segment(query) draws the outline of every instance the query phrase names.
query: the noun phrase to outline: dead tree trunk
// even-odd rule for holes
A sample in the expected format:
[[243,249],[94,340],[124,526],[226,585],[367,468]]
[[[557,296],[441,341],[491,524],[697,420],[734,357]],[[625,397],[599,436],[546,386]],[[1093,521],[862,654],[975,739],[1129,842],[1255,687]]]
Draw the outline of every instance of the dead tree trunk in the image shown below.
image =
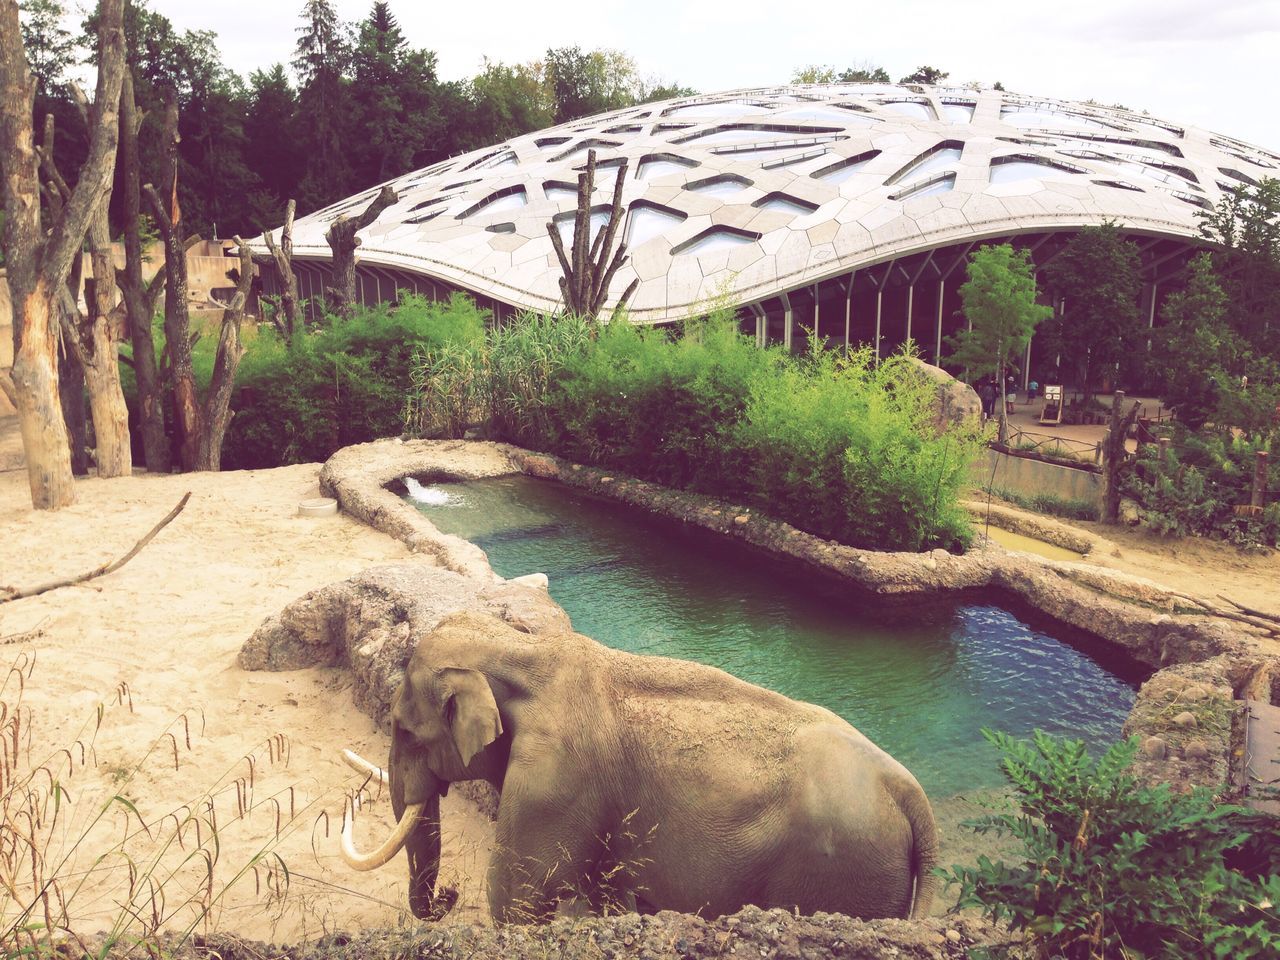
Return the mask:
[[1118,523],[1121,494],[1122,468],[1127,455],[1126,438],[1137,418],[1141,404],[1135,400],[1128,414],[1121,414],[1125,396],[1124,391],[1117,391],[1113,397],[1109,431],[1103,441],[1105,483],[1103,521],[1110,524]]
[[[88,421],[84,404],[85,382],[84,372],[70,343],[64,337],[59,337],[57,352],[57,365],[59,384],[59,401],[63,422],[65,426],[72,474],[76,476],[88,476],[90,465],[88,431]],[[60,322],[67,307],[63,302],[57,306]]]
[[[617,250],[613,252],[617,231],[622,221],[622,195],[627,169],[627,160],[623,160],[617,171],[608,224],[591,237],[591,200],[594,189],[596,152],[589,149],[586,170],[579,175],[577,208],[572,243],[572,257],[567,255],[556,224],[548,221],[547,229],[561,267],[560,287],[566,312],[595,320],[604,305],[614,275],[627,260],[625,241],[618,243]],[[613,316],[619,315],[639,284],[638,277],[626,288],[614,307]]]
[[200,411],[192,366],[186,256],[187,244],[181,236],[181,214],[177,193],[178,110],[175,92],[169,91],[162,137],[166,152],[166,165],[170,197],[168,207],[151,184],[145,184],[143,188],[156,219],[165,247],[165,269],[166,275],[164,328],[179,445],[179,459],[184,472],[196,469],[201,431]]
[[[118,330],[122,317],[116,309],[114,275],[108,219],[108,197],[104,197],[90,219],[88,234],[93,277],[82,280],[87,315],[79,314],[80,269],[73,269],[74,282],[70,285],[61,318],[64,340],[83,374],[82,383],[88,387],[90,408],[94,424],[95,456],[99,476],[106,478],[132,475],[132,459],[127,411],[119,374]],[[58,171],[53,159],[54,119],[50,113],[45,120],[44,144],[40,152],[41,163],[49,183],[49,193],[67,199],[68,193],[65,181]],[[95,120],[94,111],[78,87],[72,84],[72,93],[87,127],[92,129]],[[75,451],[73,445],[73,473],[75,466]]]
[[138,134],[143,119],[136,107],[131,71],[126,70],[121,95],[120,162],[123,190],[125,268],[116,272],[116,280],[124,300],[127,330],[132,346],[132,354],[144,458],[147,471],[166,474],[170,468],[170,452],[165,430],[163,399],[160,389],[152,327],[159,295],[165,287],[166,271],[158,270],[149,284],[144,284],[142,276],[142,252],[140,230],[141,206],[141,181]]
[[55,350],[56,315],[74,256],[78,255],[91,216],[110,189],[118,137],[118,106],[125,59],[122,23],[123,0],[102,0],[100,7],[96,121],[90,133],[89,151],[75,189],[58,216],[41,225],[40,192],[32,117],[35,86],[22,45],[17,0],[0,0],[0,167],[4,168],[5,244],[7,273],[13,306],[15,353],[12,374],[33,505],[38,509],[56,509],[74,502],[74,488],[66,433],[61,416]]
[[226,431],[231,419],[230,400],[239,363],[245,352],[240,336],[242,323],[251,288],[254,269],[252,253],[249,247],[240,237],[235,236],[240,262],[236,291],[230,304],[224,312],[211,382],[202,413],[202,427],[195,470],[219,471],[222,446]]
[[384,186],[363,213],[354,218],[339,216],[333,222],[324,236],[332,251],[333,285],[327,288],[330,310],[343,317],[351,316],[356,300],[356,249],[362,244],[356,233],[372,224],[384,210],[398,200],[398,194],[389,186]]
[[280,244],[276,245],[271,231],[264,232],[264,238],[281,283],[281,293],[278,298],[272,298],[276,310],[270,320],[287,341],[302,329],[298,315],[298,282],[292,268],[292,257],[293,245],[292,234],[297,202],[291,198],[287,204],[285,221],[282,230]]

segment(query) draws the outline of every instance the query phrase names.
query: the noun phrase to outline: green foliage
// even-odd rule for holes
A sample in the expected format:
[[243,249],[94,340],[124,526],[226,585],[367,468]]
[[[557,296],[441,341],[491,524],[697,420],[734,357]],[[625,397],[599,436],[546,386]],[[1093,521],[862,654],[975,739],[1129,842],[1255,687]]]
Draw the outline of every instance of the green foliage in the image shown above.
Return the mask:
[[1030,496],[1006,489],[994,489],[990,492],[1002,499],[1022,508],[1050,515],[1074,520],[1097,521],[1100,515],[1100,508],[1094,501],[1083,498],[1064,498],[1045,493],[1034,494]]
[[799,68],[793,72],[790,83],[891,83],[891,77],[883,67],[875,66],[865,61],[840,71],[835,66],[811,65]]
[[768,375],[754,378],[737,437],[754,491],[771,511],[799,528],[856,546],[891,550],[954,549],[968,544],[972,522],[956,501],[976,449],[976,438],[954,432],[939,435],[931,426],[935,388],[913,368],[908,354],[897,354],[876,364],[868,348],[843,358],[832,352],[815,352],[798,360],[782,359]]
[[1280,179],[1264,177],[1254,186],[1239,185],[1228,190],[1214,210],[1201,213],[1201,235],[1215,246],[1214,262],[1228,296],[1227,321],[1234,331],[1251,344],[1254,350],[1280,361]]
[[989,815],[967,824],[981,833],[1014,838],[1022,846],[1020,862],[1010,864],[980,856],[976,867],[956,866],[938,875],[961,890],[957,908],[979,908],[994,919],[1002,919],[1025,938],[1030,957],[1081,960],[1100,958],[1258,958],[1274,956],[1280,946],[1279,879],[1273,852],[1260,877],[1230,867],[1234,854],[1253,840],[1253,829],[1265,828],[1250,811],[1216,803],[1206,788],[1178,796],[1166,785],[1145,787],[1128,772],[1137,751],[1137,738],[1113,746],[1100,757],[1091,758],[1082,740],[1057,740],[1038,730],[1030,743],[986,730],[982,732],[1002,753],[1001,767],[1015,794],[1016,810]]
[[1065,317],[1048,325],[1050,353],[1060,354],[1074,369],[1077,383],[1088,401],[1099,378],[1116,371],[1127,358],[1141,354],[1139,339],[1145,328],[1141,327],[1137,304],[1140,287],[1138,247],[1123,237],[1119,223],[1107,222],[1100,226],[1082,228],[1045,270],[1049,287],[1066,302]]
[[737,331],[731,310],[685,324],[679,335],[618,321],[599,327],[580,318],[525,315],[490,333],[481,357],[453,351],[423,352],[415,362],[415,392],[407,409],[410,430],[458,435],[475,403],[485,410],[490,432],[503,439],[625,472],[672,487],[756,502],[766,511],[802,529],[859,546],[907,550],[966,545],[972,526],[956,502],[978,444],[976,434],[939,434],[933,425],[934,388],[903,355],[876,364],[867,350],[846,358],[816,348],[804,357],[792,357],[780,349],[761,350]]
[[1005,244],[986,245],[971,253],[967,267],[967,279],[960,289],[964,313],[971,326],[951,338],[954,350],[949,362],[968,368],[975,375],[994,374],[1001,383],[1011,361],[1023,353],[1038,324],[1052,315],[1052,307],[1036,303],[1037,291],[1034,268],[1028,251]]
[[909,84],[939,85],[950,74],[938,68],[926,65],[919,67],[913,72],[900,79],[898,83]]
[[672,340],[667,331],[618,322],[603,328],[596,342],[570,360],[557,384],[556,401],[560,432],[557,444],[572,459],[606,465],[674,487],[734,494],[744,491],[736,431],[753,385],[776,363],[776,356],[762,352],[738,334],[729,318],[721,318],[686,328],[685,335]]
[[[1280,545],[1280,502],[1269,504],[1261,516],[1236,516],[1234,507],[1249,504],[1257,451],[1275,451],[1271,439],[1259,439],[1227,433],[1192,433],[1179,430],[1163,457],[1157,444],[1144,445],[1131,476],[1126,480],[1125,493],[1139,504],[1143,524],[1160,534],[1208,536],[1247,547]],[[1268,490],[1276,485],[1280,470],[1275,464],[1269,464]]]
[[[329,316],[321,330],[284,343],[271,329],[261,326],[242,360],[232,406],[235,413],[223,448],[223,466],[228,469],[257,468],[323,460],[342,446],[400,433],[405,399],[411,388],[411,362],[416,352],[479,340],[483,333],[484,315],[468,298],[458,295],[446,303],[432,303],[415,296],[406,296],[400,305],[361,309],[349,320]],[[193,360],[198,379],[208,377],[214,344],[198,343]]]
[[1210,255],[1205,252],[1192,261],[1186,287],[1170,296],[1164,308],[1165,324],[1159,331],[1152,355],[1153,370],[1166,384],[1162,401],[1175,409],[1179,421],[1193,429],[1199,429],[1213,416],[1218,398],[1217,384],[1229,378],[1226,372],[1239,350],[1238,339],[1225,324],[1227,299],[1216,277]]

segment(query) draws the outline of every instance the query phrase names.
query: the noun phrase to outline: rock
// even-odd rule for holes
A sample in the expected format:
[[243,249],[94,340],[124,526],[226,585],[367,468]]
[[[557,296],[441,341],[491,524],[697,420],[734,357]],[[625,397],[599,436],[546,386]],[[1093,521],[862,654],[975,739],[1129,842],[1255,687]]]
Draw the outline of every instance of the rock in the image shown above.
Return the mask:
[[1154,760],[1160,760],[1165,758],[1167,754],[1167,744],[1163,739],[1156,737],[1149,737],[1142,742],[1140,748],[1140,752],[1143,757]]
[[510,582],[494,584],[467,578],[419,559],[372,568],[357,576],[308,593],[262,623],[242,647],[237,662],[246,670],[290,670],[313,666],[349,665],[354,676],[353,695],[356,704],[382,724],[386,719],[414,644],[450,614],[464,610],[492,614],[521,632],[539,635],[571,630],[569,618],[544,589]]
[[559,476],[559,468],[555,462],[548,457],[536,455],[528,455],[523,458],[522,467],[525,473],[539,478],[553,479]]
[[750,521],[750,517],[744,514],[735,516],[734,520],[735,524],[744,525]]
[[1173,717],[1173,722],[1176,726],[1184,728],[1192,728],[1196,727],[1198,722],[1196,716],[1189,711],[1184,711]]
[[1119,518],[1121,522],[1130,526],[1137,526],[1141,521],[1141,515],[1139,506],[1136,501],[1128,498],[1121,498],[1119,506]]
[[549,581],[546,573],[531,573],[519,577],[511,578],[507,581],[510,584],[520,586],[526,586],[538,589],[545,590],[549,589]]
[[1201,760],[1208,759],[1210,755],[1210,748],[1205,742],[1197,740],[1187,743],[1184,749],[1184,758],[1190,760]]
[[934,384],[936,394],[934,423],[939,431],[972,426],[981,423],[982,404],[975,390],[969,385],[957,380],[944,370],[914,357],[911,362],[917,371]]

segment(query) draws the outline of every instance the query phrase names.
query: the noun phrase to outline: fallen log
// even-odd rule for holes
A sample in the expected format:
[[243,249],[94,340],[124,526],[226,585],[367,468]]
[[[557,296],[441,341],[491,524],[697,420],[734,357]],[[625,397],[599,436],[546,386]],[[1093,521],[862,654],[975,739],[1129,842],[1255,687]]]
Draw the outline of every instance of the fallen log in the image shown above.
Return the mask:
[[144,548],[159,532],[182,512],[192,494],[189,490],[173,509],[143,537],[138,541],[128,553],[110,564],[104,564],[86,573],[76,577],[51,581],[21,590],[10,587],[0,586],[0,604],[38,595],[59,588],[78,584],[114,572],[126,564]]

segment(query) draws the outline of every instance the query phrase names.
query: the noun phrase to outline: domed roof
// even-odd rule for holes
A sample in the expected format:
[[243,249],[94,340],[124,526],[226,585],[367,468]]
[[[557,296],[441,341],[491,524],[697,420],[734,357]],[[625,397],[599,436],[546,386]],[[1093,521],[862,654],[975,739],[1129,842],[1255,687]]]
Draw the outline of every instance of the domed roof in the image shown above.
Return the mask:
[[[570,240],[578,176],[592,147],[597,151],[595,227],[604,222],[621,158],[628,161],[623,197],[629,260],[612,282],[614,297],[639,277],[631,319],[648,323],[684,317],[717,294],[743,304],[919,250],[967,241],[1120,220],[1131,231],[1189,237],[1197,235],[1197,212],[1213,207],[1226,187],[1280,174],[1280,156],[1239,141],[1117,108],[964,88],[839,83],[755,89],[663,101],[592,117],[468,153],[390,181],[400,198],[361,234],[360,261],[421,273],[522,308],[549,310],[558,306],[560,269],[545,225],[552,221]],[[301,257],[328,257],[323,234],[335,216],[360,212],[376,194],[376,188],[304,217],[295,224],[295,253]]]

